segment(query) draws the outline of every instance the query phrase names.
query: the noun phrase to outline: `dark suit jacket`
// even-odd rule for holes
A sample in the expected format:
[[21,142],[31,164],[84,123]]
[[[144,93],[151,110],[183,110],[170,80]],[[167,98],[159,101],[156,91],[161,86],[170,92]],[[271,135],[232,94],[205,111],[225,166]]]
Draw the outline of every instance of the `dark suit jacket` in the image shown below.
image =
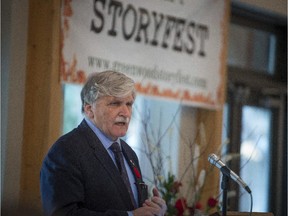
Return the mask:
[[[84,119],[79,126],[69,133],[59,138],[49,151],[43,162],[40,178],[42,202],[45,215],[65,215],[82,216],[120,215],[127,216],[127,211],[133,210],[133,205],[130,199],[128,192],[122,179],[116,167],[108,153],[98,138],[88,125]],[[138,159],[135,153],[128,144],[121,140],[122,149],[125,156],[128,161],[132,160],[136,167],[140,171]]]

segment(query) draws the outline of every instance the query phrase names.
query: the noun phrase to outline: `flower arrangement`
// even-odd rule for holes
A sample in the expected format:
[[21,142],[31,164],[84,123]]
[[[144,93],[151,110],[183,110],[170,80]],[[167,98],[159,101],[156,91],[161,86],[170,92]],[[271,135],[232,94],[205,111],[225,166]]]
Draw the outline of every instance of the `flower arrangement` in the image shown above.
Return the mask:
[[149,121],[149,115],[144,118],[142,122],[142,131],[141,138],[145,148],[142,152],[146,155],[152,169],[153,175],[153,180],[150,180],[151,183],[157,186],[167,204],[167,216],[181,216],[188,215],[186,216],[202,215],[217,211],[220,209],[219,194],[215,196],[214,191],[218,191],[218,183],[214,183],[212,193],[206,201],[203,201],[202,193],[208,193],[203,190],[206,181],[212,170],[212,166],[208,166],[199,170],[198,161],[203,157],[207,158],[204,154],[210,146],[207,144],[205,134],[204,125],[200,124],[198,132],[200,137],[200,144],[197,144],[195,141],[186,143],[187,148],[189,153],[188,157],[179,179],[171,170],[171,156],[167,150],[167,143],[164,139],[165,135],[169,137],[169,133],[171,126],[158,136],[152,133],[159,130],[153,130]]
[[169,216],[179,216],[206,215],[212,211],[210,210],[219,211],[220,209],[219,202],[218,198],[210,197],[208,199],[204,206],[199,199],[195,200],[194,201],[193,203],[189,203],[185,197],[178,196],[180,195],[180,188],[183,184],[181,182],[177,181],[176,177],[170,173],[168,173],[168,177],[161,182],[160,183],[160,191],[163,195],[163,199],[166,201],[167,207],[167,211],[166,215]]
[[[221,195],[219,191],[219,172],[207,160],[208,156],[212,151],[221,156],[221,149],[230,143],[228,139],[220,146],[216,148],[209,142],[210,138],[207,139],[204,123],[200,122],[195,128],[194,137],[188,136],[191,138],[184,137],[175,121],[177,113],[172,118],[170,123],[167,127],[163,127],[157,124],[157,128],[153,128],[154,124],[149,120],[153,119],[155,122],[155,116],[152,117],[148,109],[143,109],[146,111],[140,114],[137,120],[141,120],[141,133],[138,138],[140,138],[142,142],[140,153],[144,153],[146,157],[145,165],[152,165],[147,169],[153,173],[143,177],[148,186],[156,185],[167,205],[167,211],[166,216],[200,216],[219,213],[222,204],[220,201]],[[180,140],[180,146],[185,149],[178,150],[178,154],[182,156],[175,155],[169,142],[171,139],[174,144]],[[223,161],[226,162],[240,156],[239,154],[228,154],[225,159],[222,157]],[[175,158],[180,161],[176,170],[171,164],[175,165]],[[178,140],[173,139],[175,136],[179,136]],[[162,118],[161,111],[159,117]]]

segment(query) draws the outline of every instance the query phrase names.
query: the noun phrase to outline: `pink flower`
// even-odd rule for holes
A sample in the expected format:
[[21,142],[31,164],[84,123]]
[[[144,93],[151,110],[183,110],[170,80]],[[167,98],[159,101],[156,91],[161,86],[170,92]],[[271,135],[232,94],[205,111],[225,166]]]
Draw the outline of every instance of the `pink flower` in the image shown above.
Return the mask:
[[215,207],[216,206],[218,202],[215,198],[211,197],[210,197],[207,202],[207,205],[211,208]]
[[200,202],[196,202],[195,205],[195,209],[197,209],[201,210],[202,208],[202,204]]
[[176,201],[175,206],[176,210],[177,208],[177,216],[182,216],[184,212],[184,211],[187,207],[186,200],[185,198],[180,198]]

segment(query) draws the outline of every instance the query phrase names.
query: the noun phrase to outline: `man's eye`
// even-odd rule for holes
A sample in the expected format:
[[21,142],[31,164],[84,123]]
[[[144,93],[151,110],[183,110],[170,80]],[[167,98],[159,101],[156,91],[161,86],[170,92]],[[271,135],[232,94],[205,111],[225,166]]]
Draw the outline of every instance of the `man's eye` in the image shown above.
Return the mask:
[[115,106],[121,105],[120,104],[120,102],[111,102],[110,105]]

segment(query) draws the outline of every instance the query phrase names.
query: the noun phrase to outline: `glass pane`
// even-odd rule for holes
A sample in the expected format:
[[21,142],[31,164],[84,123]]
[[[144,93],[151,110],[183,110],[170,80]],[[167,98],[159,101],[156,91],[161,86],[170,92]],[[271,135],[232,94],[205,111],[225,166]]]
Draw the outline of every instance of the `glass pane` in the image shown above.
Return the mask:
[[228,112],[229,114],[229,107],[227,103],[224,104],[223,113],[223,119],[222,136],[222,144],[221,155],[223,155],[227,154],[228,150],[227,150],[229,142],[228,135],[229,118],[227,117],[229,117]]
[[230,27],[229,37],[228,64],[231,66],[236,66],[245,69],[254,70],[258,72],[264,72],[268,74],[274,74],[275,66],[276,42],[276,38],[273,34],[255,29],[241,26],[235,24],[231,24]]
[[[268,211],[268,198],[269,180],[270,148],[270,133],[271,117],[272,113],[269,109],[253,107],[251,106],[244,106],[243,111],[242,125],[243,125],[241,137],[242,142],[241,145],[241,168],[240,175],[243,180],[247,183],[252,191],[253,199],[253,212],[264,212]],[[248,193],[241,189],[241,196],[239,206],[239,211],[249,211],[250,207],[250,197]]]
[[63,85],[64,95],[64,112],[63,117],[64,115],[63,124],[63,132],[64,134],[70,131],[74,128],[77,127],[83,118],[83,116],[81,110],[81,99],[80,94],[82,87],[81,85],[71,84],[65,84]]
[[[180,120],[180,114],[179,110],[180,104],[167,100],[159,100],[141,95],[137,95],[135,102],[133,105],[133,113],[127,134],[124,139],[135,151],[139,159],[142,172],[144,176],[143,177],[147,184],[153,183],[153,175],[150,160],[151,158],[154,163],[154,167],[161,165],[162,174],[169,172],[176,175],[178,167],[178,146],[180,134],[179,128]],[[149,158],[144,153],[148,146],[154,149],[154,153]],[[158,153],[157,147],[157,143],[161,146]]]

